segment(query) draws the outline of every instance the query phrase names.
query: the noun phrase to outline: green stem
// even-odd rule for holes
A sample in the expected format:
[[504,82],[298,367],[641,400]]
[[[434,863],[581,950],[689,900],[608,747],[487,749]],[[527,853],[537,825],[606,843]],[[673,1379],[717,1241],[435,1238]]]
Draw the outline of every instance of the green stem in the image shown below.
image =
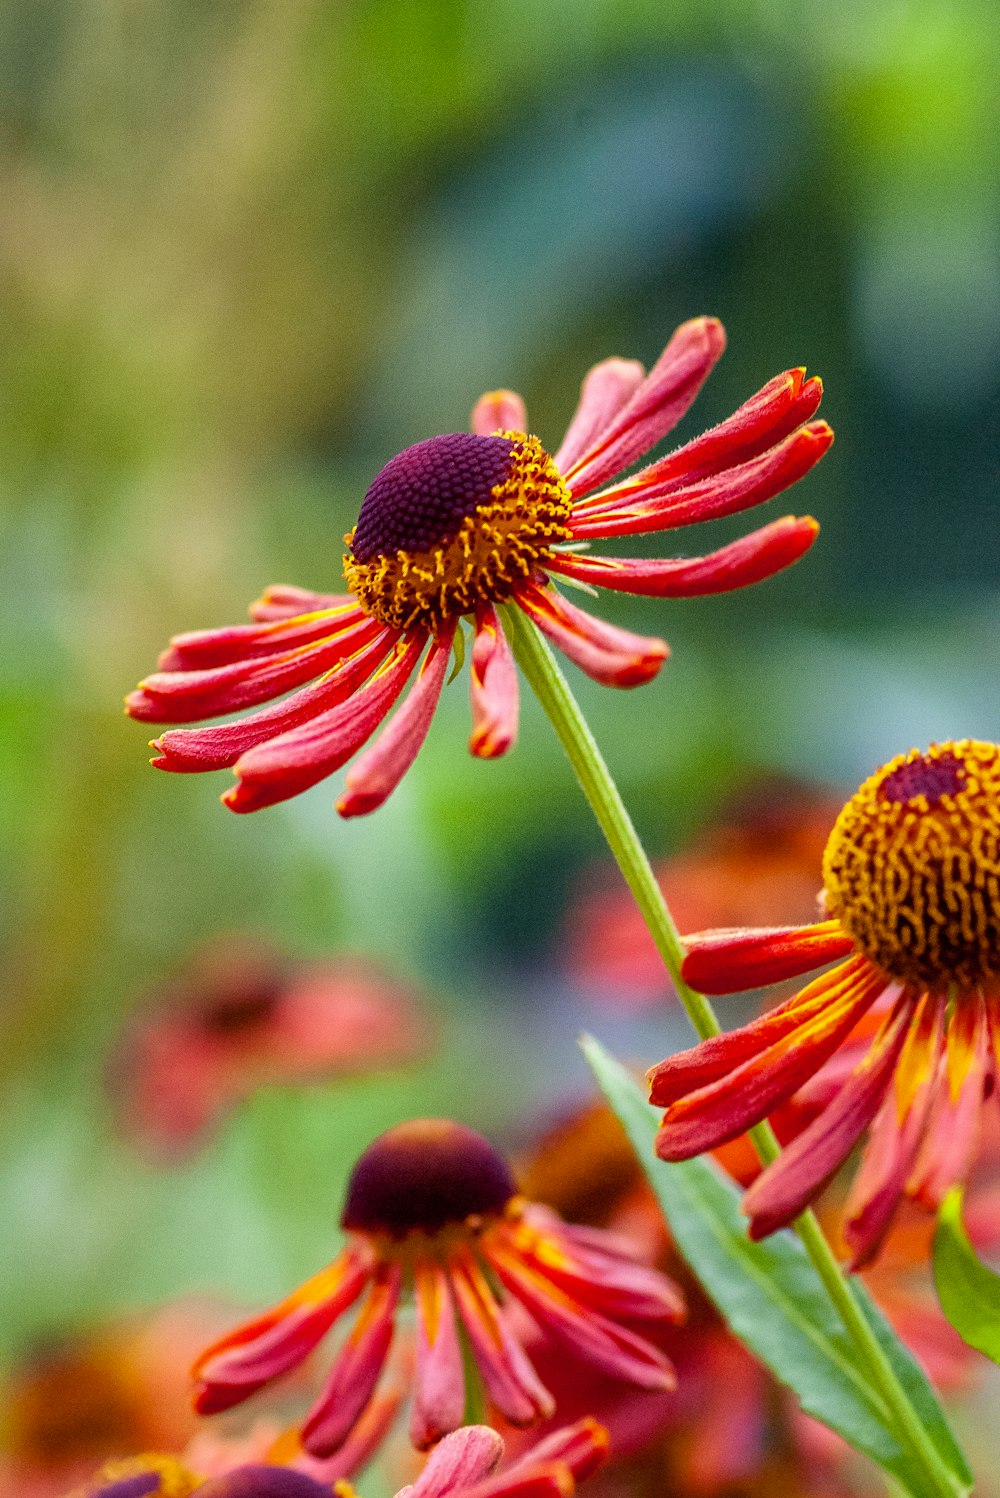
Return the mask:
[[[504,611],[516,659],[555,729],[610,848],[640,910],[692,1024],[701,1040],[721,1033],[721,1027],[709,1000],[684,983],[680,970],[685,948],[629,815],[592,734],[549,647],[532,622],[520,610],[512,606]],[[899,1433],[945,1498],[953,1498],[964,1491],[938,1453],[878,1341],[814,1214],[807,1210],[793,1225],[856,1347],[887,1412],[897,1422]],[[750,1131],[763,1164],[775,1160],[781,1150],[770,1124],[765,1121]]]

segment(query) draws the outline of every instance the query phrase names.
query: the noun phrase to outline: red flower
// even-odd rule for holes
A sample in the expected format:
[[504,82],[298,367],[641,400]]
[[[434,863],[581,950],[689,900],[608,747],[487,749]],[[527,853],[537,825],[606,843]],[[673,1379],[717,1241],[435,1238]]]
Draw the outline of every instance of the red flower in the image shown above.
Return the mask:
[[179,977],[163,985],[146,1010],[131,1022],[110,1062],[108,1079],[122,1131],[154,1160],[177,1160],[201,1145],[231,1109],[262,1086],[321,1081],[380,1070],[416,1059],[426,1050],[430,1036],[411,989],[359,957],[298,963],[253,938],[242,936],[216,941],[197,952]]
[[658,597],[684,597],[732,590],[764,579],[799,559],[819,529],[813,519],[782,518],[704,557],[653,561],[585,555],[591,541],[668,530],[742,511],[771,498],[803,476],[828,449],[833,434],[824,422],[810,420],[820,403],[821,383],[797,368],[773,379],[725,422],[628,478],[620,475],[670,431],[685,414],[724,346],[724,330],[714,319],[698,318],[679,328],[649,375],[634,361],[607,359],[589,372],[571,425],[553,457],[529,434],[523,401],[509,390],[484,396],[473,411],[472,433],[433,437],[403,451],[381,470],[366,494],[344,558],[348,594],[318,594],[291,587],[271,588],[251,610],[253,624],[177,636],[151,676],[127,699],[128,714],[142,721],[183,724],[255,707],[292,692],[277,704],[221,726],[168,731],[155,741],[157,767],[182,773],[233,767],[238,782],[222,799],[235,812],[254,811],[302,792],[348,762],[385,719],[416,671],[415,683],[389,724],[351,770],[337,808],[345,817],[371,811],[385,800],[411,765],[430,726],[462,619],[471,622],[472,753],[486,759],[506,753],[517,737],[519,687],[497,605],[517,605],[581,668],[601,683],[628,688],[653,678],[668,655],[667,644],[602,622],[571,603],[555,587],[554,580]]
[[373,1396],[393,1342],[397,1309],[405,1292],[412,1291],[416,1304],[416,1385],[411,1422],[413,1444],[425,1448],[460,1425],[466,1405],[465,1342],[490,1401],[516,1426],[528,1426],[553,1414],[554,1400],[537,1376],[512,1328],[510,1306],[520,1304],[549,1339],[559,1344],[565,1361],[596,1365],[620,1381],[639,1388],[670,1389],[674,1377],[668,1360],[647,1340],[649,1331],[682,1315],[681,1297],[668,1279],[635,1263],[619,1239],[563,1223],[551,1212],[520,1199],[507,1165],[483,1137],[449,1120],[420,1120],[399,1126],[378,1138],[359,1159],[349,1185],[342,1221],[349,1242],[338,1258],[280,1305],[215,1343],[195,1363],[198,1411],[212,1414],[232,1407],[301,1362],[351,1306],[364,1296],[359,1315],[337,1354],[323,1391],[303,1423],[302,1442],[309,1454],[326,1457],[342,1446]]
[[[778,1109],[809,1082],[820,1114],[752,1185],[743,1200],[754,1239],[786,1225],[817,1197],[870,1125],[871,1133],[846,1209],[844,1236],[855,1268],[875,1255],[904,1192],[934,1208],[950,1186],[965,1179],[974,1154],[981,1106],[995,1092],[1000,994],[1000,746],[964,739],[900,756],[871,776],[842,810],[827,844],[823,868],[826,920],[808,927],[710,933],[689,939],[683,977],[703,992],[724,993],[774,983],[832,961],[839,964],[761,1019],[664,1061],[650,1072],[651,1100],[667,1109],[656,1147],[664,1160],[686,1159],[737,1135]],[[855,1063],[848,1071],[837,1064],[844,1045]]]

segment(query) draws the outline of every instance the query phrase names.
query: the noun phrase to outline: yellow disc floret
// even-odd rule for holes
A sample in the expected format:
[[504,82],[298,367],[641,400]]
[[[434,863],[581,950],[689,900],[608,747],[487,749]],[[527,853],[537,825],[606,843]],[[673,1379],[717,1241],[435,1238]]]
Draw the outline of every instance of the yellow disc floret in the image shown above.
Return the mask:
[[569,540],[570,495],[554,463],[536,437],[506,431],[490,437],[457,434],[429,439],[402,453],[381,471],[365,498],[356,528],[345,538],[349,549],[343,561],[348,585],[364,608],[382,623],[401,629],[420,624],[437,629],[446,619],[472,612],[478,603],[503,601],[533,571],[553,544]]
[[1000,745],[965,739],[898,756],[871,776],[844,807],[828,840],[823,868],[827,914],[838,919],[861,951],[893,978],[946,993],[954,986],[959,991],[1000,982]]
[[[136,1492],[149,1492],[149,1498],[188,1498],[203,1481],[170,1456],[158,1454],[147,1455],[108,1462],[90,1484],[70,1495],[69,1498],[102,1498],[105,1493],[129,1482],[135,1483]],[[148,1488],[142,1488],[138,1480],[148,1476],[152,1485]]]

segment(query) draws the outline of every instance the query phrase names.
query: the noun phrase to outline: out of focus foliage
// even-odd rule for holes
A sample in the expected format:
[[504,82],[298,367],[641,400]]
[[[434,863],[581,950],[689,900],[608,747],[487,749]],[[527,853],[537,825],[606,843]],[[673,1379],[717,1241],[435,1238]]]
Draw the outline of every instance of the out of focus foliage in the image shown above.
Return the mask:
[[[556,442],[588,364],[612,352],[653,360],[676,323],[699,311],[723,317],[731,346],[683,434],[718,420],[779,369],[801,362],[823,375],[838,445],[791,502],[822,520],[821,543],[795,571],[748,594],[681,604],[607,602],[608,614],[670,638],[675,657],[659,682],[625,698],[573,681],[653,853],[672,851],[751,770],[768,768],[850,785],[895,751],[939,737],[997,736],[996,392],[1000,345],[995,159],[995,9],[984,0],[904,0],[879,6],[723,0],[498,0],[487,6],[436,0],[10,0],[0,15],[0,477],[5,635],[0,664],[3,1135],[0,1174],[8,1234],[0,1303],[3,1351],[100,1313],[203,1285],[260,1301],[312,1269],[334,1248],[339,1187],[360,1144],[406,1114],[448,1111],[512,1136],[515,1118],[586,1086],[572,1043],[583,999],[557,974],[563,903],[600,843],[546,725],[527,704],[521,745],[508,762],[479,764],[466,757],[467,699],[453,684],[415,773],[373,819],[339,824],[330,785],[258,818],[236,819],[218,807],[212,782],[148,770],[142,729],[120,717],[120,700],[174,631],[233,620],[268,582],[336,589],[344,534],[377,467],[416,438],[461,427],[482,388],[521,388],[541,439]],[[443,1048],[423,1069],[307,1093],[265,1092],[194,1165],[170,1174],[145,1170],[111,1134],[102,1095],[103,1060],[138,995],[203,939],[235,927],[261,931],[299,952],[369,951],[435,991]],[[647,1017],[611,1042],[648,1059],[683,1036],[679,1021]]]

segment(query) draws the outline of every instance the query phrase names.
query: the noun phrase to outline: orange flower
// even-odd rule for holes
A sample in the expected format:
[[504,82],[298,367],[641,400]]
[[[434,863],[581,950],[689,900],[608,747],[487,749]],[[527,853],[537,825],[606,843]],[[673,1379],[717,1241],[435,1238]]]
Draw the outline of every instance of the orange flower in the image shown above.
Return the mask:
[[386,728],[350,770],[337,809],[346,817],[371,811],[386,799],[414,761],[435,712],[462,620],[472,623],[470,752],[485,759],[501,755],[515,743],[518,720],[518,680],[497,605],[516,605],[579,667],[603,684],[629,688],[655,677],[668,653],[667,644],[602,622],[564,598],[554,581],[673,599],[731,590],[765,579],[801,557],[819,529],[813,520],[784,517],[708,555],[690,559],[646,560],[585,555],[591,541],[668,530],[745,510],[771,498],[803,476],[827,452],[833,432],[813,417],[821,398],[821,383],[797,368],[775,378],[725,422],[628,478],[621,476],[682,419],[725,345],[724,329],[712,318],[697,318],[679,328],[648,376],[637,362],[610,358],[589,371],[570,427],[553,457],[529,433],[521,397],[503,390],[482,397],[472,415],[472,433],[432,437],[400,453],[380,471],[365,496],[343,560],[349,593],[335,595],[272,587],[252,609],[253,624],[179,635],[126,703],[129,715],[147,722],[184,724],[256,707],[292,692],[275,705],[223,726],[170,730],[154,741],[156,767],[181,773],[232,767],[238,782],[222,799],[237,813],[258,810],[308,789],[353,758],[388,715],[416,671],[414,685]]
[[[666,1060],[650,1072],[651,1100],[667,1109],[656,1147],[664,1160],[686,1159],[736,1136],[777,1110],[814,1077],[824,1095],[818,1116],[752,1185],[744,1199],[752,1237],[759,1238],[791,1222],[822,1190],[869,1127],[872,1131],[847,1205],[844,1235],[855,1268],[875,1255],[904,1192],[934,1208],[952,1184],[964,1181],[974,1154],[981,1108],[995,1091],[1000,989],[1000,746],[965,739],[900,756],[871,776],[842,810],[827,844],[823,867],[826,919],[809,927],[720,932],[689,938],[683,975],[692,986],[713,994],[767,985],[840,960],[793,998],[750,1024]],[[850,1041],[851,1070],[836,1069],[837,1054]]]

